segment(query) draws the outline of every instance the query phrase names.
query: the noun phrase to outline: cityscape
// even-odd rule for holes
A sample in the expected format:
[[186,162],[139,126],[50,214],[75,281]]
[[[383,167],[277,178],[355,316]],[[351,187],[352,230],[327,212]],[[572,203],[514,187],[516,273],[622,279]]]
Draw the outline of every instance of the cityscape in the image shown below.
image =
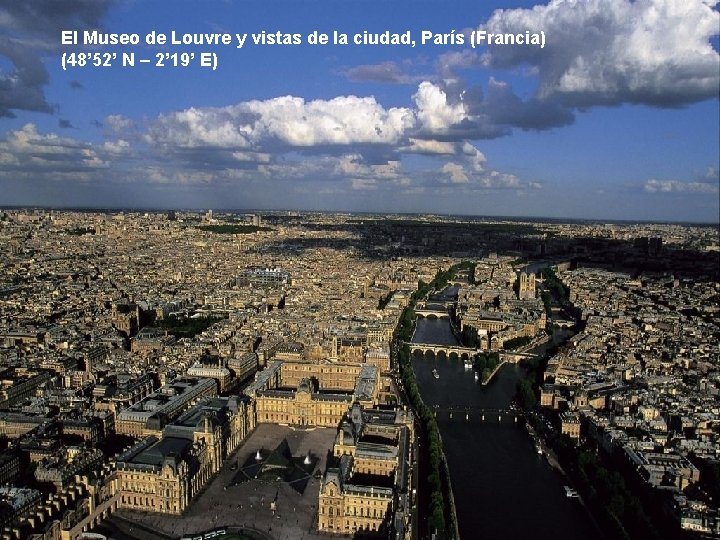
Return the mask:
[[401,540],[704,540],[720,537],[720,2],[716,0],[213,0],[173,2],[122,0],[0,0],[0,540],[318,540],[339,538]]
[[[3,535],[7,538],[84,538],[90,533],[116,538],[193,538],[198,537],[321,538],[328,534],[391,538],[458,538],[501,526],[511,537],[555,527],[552,513],[569,524],[556,537],[707,537],[718,533],[720,386],[717,351],[720,240],[715,226],[502,220],[424,215],[398,216],[309,213],[74,211],[7,209],[0,213],[3,259],[0,330]],[[497,513],[478,512],[473,493],[478,485],[495,494],[497,505],[511,506],[519,500],[501,478],[488,477],[480,463],[501,458],[482,450],[474,456],[458,436],[513,444],[498,451],[548,476],[537,495],[563,504],[513,530]]]

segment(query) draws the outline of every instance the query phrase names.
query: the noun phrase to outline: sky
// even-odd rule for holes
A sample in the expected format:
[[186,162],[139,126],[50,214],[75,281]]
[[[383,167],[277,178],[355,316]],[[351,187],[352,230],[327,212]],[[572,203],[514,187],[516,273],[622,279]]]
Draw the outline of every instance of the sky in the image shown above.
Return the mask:
[[[720,13],[716,0],[551,0],[545,4],[524,0],[28,0],[0,0],[0,205],[68,207],[327,210],[396,213],[438,213],[467,215],[708,222],[719,222],[720,107]],[[148,32],[168,35],[231,34],[230,45],[145,43]],[[469,36],[480,34],[544,35],[544,45],[470,43]],[[138,45],[83,44],[84,30],[108,34],[138,34]],[[352,43],[355,35],[409,35],[416,45]],[[104,66],[72,64],[79,54],[116,55]],[[254,44],[252,35],[263,31],[300,44]],[[194,53],[188,66],[172,66],[172,54]],[[78,30],[78,45],[63,45],[62,31]],[[215,53],[216,69],[199,65],[202,53]],[[328,44],[308,44],[312,32],[329,34]],[[135,67],[122,66],[123,53],[136,55]],[[348,35],[348,45],[333,43],[333,32]],[[248,35],[241,49],[235,35]],[[432,37],[421,43],[424,30]]]

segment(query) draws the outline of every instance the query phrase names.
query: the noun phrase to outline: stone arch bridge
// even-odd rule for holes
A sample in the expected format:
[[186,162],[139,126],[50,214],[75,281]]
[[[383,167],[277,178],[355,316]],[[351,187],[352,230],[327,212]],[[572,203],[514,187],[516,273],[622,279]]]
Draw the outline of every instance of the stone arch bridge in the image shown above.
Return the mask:
[[410,349],[411,354],[418,352],[424,355],[428,352],[432,352],[437,356],[438,353],[443,353],[449,358],[451,354],[455,354],[462,359],[466,356],[469,360],[481,350],[472,348],[453,345],[444,345],[421,343],[410,343],[407,343]]
[[424,308],[414,310],[415,315],[420,318],[435,318],[442,319],[442,318],[449,319],[451,315],[446,311]]

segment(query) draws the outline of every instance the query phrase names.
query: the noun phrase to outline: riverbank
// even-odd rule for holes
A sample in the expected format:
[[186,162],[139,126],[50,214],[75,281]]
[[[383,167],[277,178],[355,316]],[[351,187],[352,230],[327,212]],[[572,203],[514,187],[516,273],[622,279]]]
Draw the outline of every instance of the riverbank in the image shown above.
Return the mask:
[[481,381],[481,385],[485,386],[490,382],[495,375],[502,367],[504,365],[507,363],[507,360],[502,360],[493,370],[488,376]]
[[417,420],[418,456],[418,468],[422,477],[427,477],[427,483],[422,485],[429,487],[428,491],[419,487],[418,504],[420,516],[419,523],[427,523],[427,531],[417,531],[421,537],[430,536],[441,538],[459,538],[456,513],[447,460],[443,450],[443,444],[437,423],[431,410],[425,403],[420,393],[411,361],[410,349],[406,343],[415,332],[415,317],[412,309],[414,298],[412,304],[404,310],[395,333],[396,362],[398,366],[404,394]]
[[[521,422],[515,423],[510,415],[502,417],[502,421],[481,421],[479,416],[454,415],[442,414],[437,417],[445,457],[450,475],[459,535],[463,538],[554,538],[559,540],[600,539],[591,526],[583,509],[575,499],[566,498],[562,477],[543,459],[537,455],[533,442]],[[492,385],[482,386],[475,381],[473,371],[466,370],[461,359],[430,360],[418,354],[411,361],[424,402],[435,410],[454,408],[473,410],[508,410],[513,403],[517,383],[524,375],[525,367],[508,362],[495,374]],[[447,331],[447,321],[421,319],[417,323],[426,340],[435,334],[444,336]],[[432,369],[439,371],[439,379],[433,378]]]
[[[547,440],[539,433],[534,429],[529,421],[526,425],[528,432],[534,440],[538,442],[546,459],[548,464],[561,475],[568,484],[572,487],[572,480],[560,463],[554,450],[549,445]],[[602,528],[596,519],[591,509],[581,494],[576,491],[577,495],[576,499],[584,509],[589,519],[593,524],[598,534],[604,537],[604,533]]]
[[[420,464],[424,465],[422,457],[426,457],[428,473],[426,484],[432,488],[427,513],[429,533],[434,528],[439,538],[459,538],[459,532],[455,500],[452,490],[450,471],[438,425],[433,412],[425,403],[418,388],[416,377],[412,364],[410,350],[407,344],[415,337],[416,323],[414,308],[417,302],[430,297],[434,292],[445,288],[458,270],[469,267],[472,263],[458,263],[446,271],[439,271],[429,285],[419,282],[418,289],[412,294],[409,304],[402,313],[395,332],[393,350],[397,351],[396,361],[409,403],[419,421],[421,428],[419,437],[425,440],[425,451],[420,456]],[[451,327],[451,335],[456,339]]]

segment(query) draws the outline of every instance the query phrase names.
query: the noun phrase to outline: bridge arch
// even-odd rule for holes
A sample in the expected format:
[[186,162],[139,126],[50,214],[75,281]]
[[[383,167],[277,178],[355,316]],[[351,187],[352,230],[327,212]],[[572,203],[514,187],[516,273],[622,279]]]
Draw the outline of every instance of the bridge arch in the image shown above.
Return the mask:
[[450,358],[453,355],[460,359],[470,359],[477,351],[474,349],[466,347],[450,345],[440,345],[421,343],[411,343],[409,345],[411,354],[415,355],[417,352],[425,358],[431,351],[436,358],[441,352],[446,358]]
[[445,318],[448,319],[451,317],[447,311],[443,311],[431,309],[416,309],[414,312],[418,318],[439,319]]

